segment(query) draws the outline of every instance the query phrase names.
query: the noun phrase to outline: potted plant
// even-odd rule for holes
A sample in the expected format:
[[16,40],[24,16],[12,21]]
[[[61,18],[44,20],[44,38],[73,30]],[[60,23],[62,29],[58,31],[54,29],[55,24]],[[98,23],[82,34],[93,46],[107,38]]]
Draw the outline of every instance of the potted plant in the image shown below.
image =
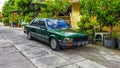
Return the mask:
[[104,46],[108,47],[113,48],[117,47],[117,37],[116,33],[114,33],[111,35],[105,36],[104,41]]
[[120,48],[120,35],[117,39],[118,47],[119,50]]
[[105,37],[103,43],[104,41],[104,45],[108,47],[113,47],[111,48],[116,47],[117,43],[117,41],[115,40],[117,40],[115,36],[117,35],[114,35],[113,28],[113,26],[118,25],[119,21],[119,18],[117,14],[118,14],[118,10],[116,9],[117,7],[117,5],[119,5],[116,1],[112,0],[111,2],[111,0],[107,0],[104,2],[103,0],[99,0],[99,2],[97,4],[99,5],[96,11],[97,17],[97,19],[101,25],[102,26],[106,26],[110,28],[110,32],[109,36]]

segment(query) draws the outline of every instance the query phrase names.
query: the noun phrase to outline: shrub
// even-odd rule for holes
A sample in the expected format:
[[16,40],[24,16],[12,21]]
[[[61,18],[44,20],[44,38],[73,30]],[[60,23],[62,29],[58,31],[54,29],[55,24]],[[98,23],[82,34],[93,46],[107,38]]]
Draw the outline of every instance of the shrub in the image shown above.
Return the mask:
[[20,16],[17,14],[12,14],[9,19],[10,22],[14,23],[15,26],[19,26],[20,22],[19,24]]
[[20,18],[20,16],[16,14],[12,15],[11,14],[10,21],[11,22],[18,23]]
[[82,16],[80,22],[79,20],[78,25],[81,31],[82,30],[83,30],[90,34],[93,34],[93,29],[94,25],[99,25],[99,23],[98,23],[94,20],[92,20],[89,16],[85,15],[86,16]]
[[3,18],[2,17],[3,24],[6,26],[10,25],[9,24],[9,18],[7,17]]

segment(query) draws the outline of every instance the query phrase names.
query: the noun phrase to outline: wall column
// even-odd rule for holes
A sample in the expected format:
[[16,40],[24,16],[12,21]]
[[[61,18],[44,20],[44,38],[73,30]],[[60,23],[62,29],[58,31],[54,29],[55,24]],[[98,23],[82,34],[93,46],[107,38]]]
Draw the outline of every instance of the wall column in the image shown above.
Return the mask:
[[79,10],[80,6],[80,0],[72,0],[72,9],[71,20],[71,24],[72,28],[76,29],[80,28],[77,26],[77,22],[81,21],[80,20],[80,8]]

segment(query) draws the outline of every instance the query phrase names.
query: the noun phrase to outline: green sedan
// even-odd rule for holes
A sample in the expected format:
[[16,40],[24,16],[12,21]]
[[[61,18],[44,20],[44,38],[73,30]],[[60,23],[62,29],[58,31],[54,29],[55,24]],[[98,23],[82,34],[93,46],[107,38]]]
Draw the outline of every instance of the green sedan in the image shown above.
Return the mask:
[[30,39],[36,38],[37,39],[47,43],[50,44],[51,48],[56,51],[56,50],[60,50],[60,48],[71,47],[76,47],[83,46],[87,44],[88,44],[88,35],[81,33],[77,31],[71,29],[71,27],[67,24],[65,20],[56,18],[37,18],[33,19],[30,25],[25,26],[24,31],[27,35],[27,38]]

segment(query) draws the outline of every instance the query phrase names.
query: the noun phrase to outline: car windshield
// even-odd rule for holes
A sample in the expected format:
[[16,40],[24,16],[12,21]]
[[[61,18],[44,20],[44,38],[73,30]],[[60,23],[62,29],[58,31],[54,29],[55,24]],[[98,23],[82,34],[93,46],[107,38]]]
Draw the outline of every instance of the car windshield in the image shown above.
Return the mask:
[[70,27],[67,23],[67,22],[61,19],[47,19],[46,22],[47,20],[47,24],[48,28],[55,29],[65,29]]

